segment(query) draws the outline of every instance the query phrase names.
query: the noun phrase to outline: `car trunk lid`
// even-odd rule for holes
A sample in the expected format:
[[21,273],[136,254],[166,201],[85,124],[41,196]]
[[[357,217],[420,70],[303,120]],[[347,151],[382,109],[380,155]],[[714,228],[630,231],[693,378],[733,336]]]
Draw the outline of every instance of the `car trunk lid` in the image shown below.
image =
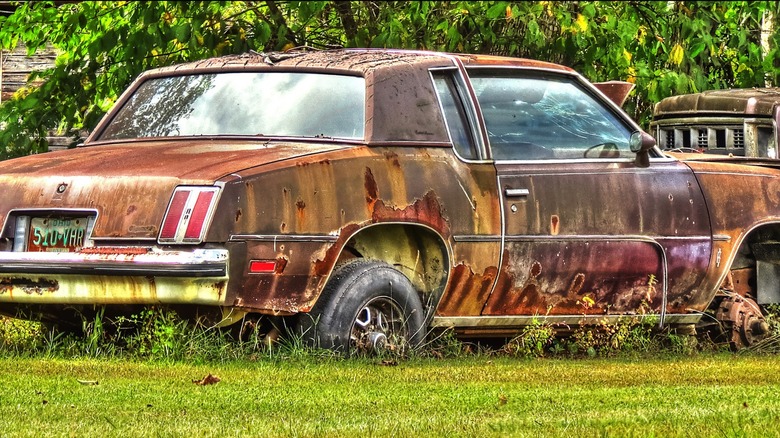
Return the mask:
[[230,175],[252,167],[345,147],[341,144],[274,143],[270,142],[196,140],[198,141],[149,141],[120,144],[91,146],[78,151],[64,151],[20,158],[2,163],[0,178],[0,190],[4,194],[0,201],[0,217],[6,219],[4,231],[9,232],[11,212],[39,217],[53,217],[86,213],[97,216],[92,236],[96,239],[156,239],[161,224],[173,190],[179,185],[210,186]]

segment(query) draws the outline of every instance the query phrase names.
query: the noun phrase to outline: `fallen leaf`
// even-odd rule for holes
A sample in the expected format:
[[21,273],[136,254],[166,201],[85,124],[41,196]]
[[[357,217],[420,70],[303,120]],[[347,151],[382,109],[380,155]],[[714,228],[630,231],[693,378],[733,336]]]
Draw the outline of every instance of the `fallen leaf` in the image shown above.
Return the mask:
[[88,380],[78,380],[76,381],[82,385],[89,386],[94,386],[99,385],[99,381],[95,380],[96,381]]
[[202,386],[215,384],[221,381],[221,379],[217,376],[213,375],[210,373],[202,379],[200,380],[192,380],[192,383]]
[[381,365],[384,366],[397,366],[398,364],[399,363],[395,360],[391,359],[386,359],[381,361]]
[[507,396],[503,394],[501,394],[498,396],[499,400],[499,405],[506,405],[508,400]]

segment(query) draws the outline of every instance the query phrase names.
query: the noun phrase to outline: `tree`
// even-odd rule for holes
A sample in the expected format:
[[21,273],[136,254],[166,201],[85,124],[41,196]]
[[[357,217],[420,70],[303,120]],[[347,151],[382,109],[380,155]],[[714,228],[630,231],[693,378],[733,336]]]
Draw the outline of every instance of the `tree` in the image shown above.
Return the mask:
[[762,86],[767,82],[778,84],[778,32],[770,34],[768,55],[761,50],[761,24],[765,16],[780,17],[778,3],[736,1],[714,2],[677,1],[579,2],[437,1],[268,1],[127,2],[123,1],[77,2],[56,6],[51,2],[20,2],[15,14],[0,19],[0,48],[11,49],[20,41],[31,53],[49,43],[61,52],[54,67],[31,76],[42,84],[27,87],[0,107],[0,159],[46,150],[45,134],[54,128],[75,138],[81,129],[91,130],[133,78],[145,69],[250,50],[267,51],[306,46],[318,49],[337,47],[390,47],[510,55],[548,60],[571,66],[593,81],[620,79],[637,83],[637,88],[626,107],[642,123],[648,122],[652,104],[666,96],[715,88]]

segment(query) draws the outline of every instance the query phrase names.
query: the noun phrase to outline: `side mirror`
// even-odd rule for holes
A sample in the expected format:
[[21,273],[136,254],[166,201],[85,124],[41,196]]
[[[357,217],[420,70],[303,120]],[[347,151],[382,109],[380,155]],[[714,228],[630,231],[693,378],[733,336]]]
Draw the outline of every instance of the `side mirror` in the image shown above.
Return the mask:
[[632,152],[636,153],[636,165],[640,167],[649,167],[649,151],[656,146],[656,140],[649,134],[641,130],[633,133],[630,138],[629,145]]

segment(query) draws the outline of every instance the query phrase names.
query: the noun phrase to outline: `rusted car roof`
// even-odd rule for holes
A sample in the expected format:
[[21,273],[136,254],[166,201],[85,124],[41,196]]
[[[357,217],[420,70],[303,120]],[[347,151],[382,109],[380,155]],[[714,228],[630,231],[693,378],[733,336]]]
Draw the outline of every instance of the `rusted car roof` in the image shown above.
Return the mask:
[[571,68],[543,61],[490,55],[468,54],[449,54],[437,52],[376,49],[341,49],[324,51],[293,51],[282,53],[267,53],[251,52],[235,55],[231,55],[151,70],[147,73],[209,69],[241,68],[252,69],[276,67],[292,67],[313,69],[342,70],[364,74],[372,70],[391,69],[400,65],[416,64],[437,67],[454,66],[454,60],[458,59],[466,65],[501,65],[530,68],[539,68],[569,72],[574,72]]
[[780,101],[780,88],[753,88],[747,89],[712,90],[699,93],[675,96],[664,99],[655,106],[654,113],[654,118],[662,118],[666,116],[677,116],[691,114],[715,114],[730,113],[751,114],[765,116],[771,116],[775,105]]
[[[360,49],[345,49],[324,51],[293,51],[281,53],[261,53],[253,52],[216,58],[152,70],[142,74],[141,78],[175,74],[236,71],[281,70],[290,69],[333,74],[343,73],[366,77],[367,89],[373,91],[366,99],[365,142],[370,145],[380,145],[402,142],[423,142],[430,146],[438,145],[448,147],[449,139],[440,111],[429,110],[438,106],[438,100],[430,83],[429,70],[436,68],[456,68],[459,62],[468,66],[478,66],[483,65],[532,68],[565,72],[572,72],[569,68],[546,62],[484,55],[453,55],[433,52]],[[94,142],[113,118],[109,115],[96,128],[86,143]],[[122,97],[115,108],[120,108],[141,81],[137,81]]]

